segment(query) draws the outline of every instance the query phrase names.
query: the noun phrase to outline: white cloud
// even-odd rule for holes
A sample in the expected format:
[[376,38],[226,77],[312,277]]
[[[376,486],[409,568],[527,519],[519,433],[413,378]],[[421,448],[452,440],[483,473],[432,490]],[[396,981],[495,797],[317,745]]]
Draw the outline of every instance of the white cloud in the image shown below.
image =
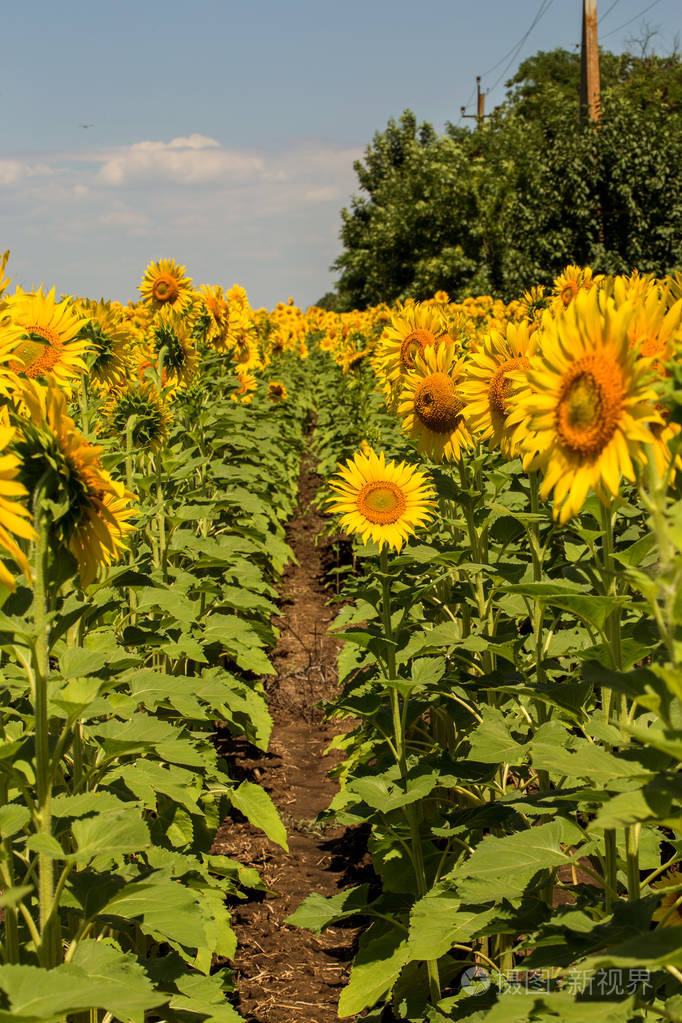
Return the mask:
[[243,179],[260,173],[265,165],[261,157],[245,152],[223,148],[218,141],[199,134],[193,134],[188,137],[178,137],[167,143],[156,141],[142,141],[123,148],[112,155],[103,163],[97,174],[97,181],[108,186],[118,187],[161,181],[191,185],[222,182],[226,180]]
[[244,284],[256,305],[271,304],[292,293],[304,305],[331,288],[332,278],[327,269],[338,253],[339,210],[357,186],[352,162],[362,154],[358,148],[334,146],[323,140],[299,140],[275,151],[228,148],[215,139],[196,133],[166,141],[146,140],[115,148],[88,146],[78,151],[8,152],[0,162],[0,215],[3,221],[3,245],[12,248],[12,278],[29,286],[44,279],[62,291],[80,294],[105,294],[125,301],[135,296],[140,274],[149,260],[171,255],[186,265],[192,278],[230,285],[235,279]]
[[323,201],[338,200],[340,197],[340,192],[338,188],[332,185],[326,185],[313,188],[305,192],[304,197],[307,201],[319,202]]
[[45,164],[36,164],[32,165],[20,160],[14,159],[0,159],[0,185],[8,186],[20,183],[24,179],[33,177],[50,175],[54,172],[52,168]]

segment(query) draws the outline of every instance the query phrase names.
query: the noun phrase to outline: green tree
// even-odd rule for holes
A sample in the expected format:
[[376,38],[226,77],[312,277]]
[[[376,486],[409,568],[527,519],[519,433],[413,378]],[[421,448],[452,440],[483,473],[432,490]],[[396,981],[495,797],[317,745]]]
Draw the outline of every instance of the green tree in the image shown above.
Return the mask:
[[682,63],[677,55],[667,58],[602,54],[602,115],[600,124],[578,132],[578,58],[562,49],[526,60],[509,84],[507,100],[486,123],[472,131],[449,125],[440,137],[427,122],[419,126],[410,110],[377,134],[356,167],[361,192],[342,213],[341,237],[345,248],[334,267],[341,271],[338,287],[340,309],[409,297],[426,298],[442,287],[453,296],[486,292],[509,299],[534,283],[550,283],[568,262],[589,263],[598,272],[619,272],[637,267],[643,272],[665,273],[682,262]]

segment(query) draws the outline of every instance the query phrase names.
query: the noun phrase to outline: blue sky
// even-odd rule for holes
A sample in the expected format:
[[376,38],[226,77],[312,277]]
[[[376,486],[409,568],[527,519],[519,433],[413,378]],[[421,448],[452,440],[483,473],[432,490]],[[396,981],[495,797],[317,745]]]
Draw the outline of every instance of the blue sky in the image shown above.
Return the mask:
[[[540,49],[573,48],[580,40],[581,0],[373,0],[307,0],[238,2],[209,0],[155,4],[35,1],[3,10],[2,147],[0,154],[0,250],[11,248],[10,274],[22,286],[55,285],[59,292],[131,300],[149,260],[173,255],[197,283],[244,284],[254,305],[271,305],[291,295],[305,307],[334,285],[329,265],[339,253],[339,213],[357,187],[352,165],[374,134],[408,107],[440,129],[473,97],[475,74],[484,74],[487,110],[503,99],[505,81],[524,58]],[[600,42],[619,53],[646,23],[659,31],[652,42],[658,53],[670,52],[676,33],[682,33],[682,4],[672,0],[599,0]],[[515,48],[540,11],[542,15],[516,54]]]

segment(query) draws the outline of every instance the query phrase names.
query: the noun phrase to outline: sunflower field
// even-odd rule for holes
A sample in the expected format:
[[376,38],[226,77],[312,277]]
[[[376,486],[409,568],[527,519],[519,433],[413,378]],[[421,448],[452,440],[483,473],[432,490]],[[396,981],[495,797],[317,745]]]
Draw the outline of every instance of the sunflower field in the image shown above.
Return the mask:
[[9,287],[6,252],[0,275],[0,642],[2,662],[0,762],[0,1021],[232,1023],[241,1019],[230,904],[264,885],[254,868],[213,850],[217,829],[236,812],[285,849],[288,830],[264,783],[233,779],[215,743],[217,730],[267,752],[272,723],[267,698],[283,573],[293,556],[285,529],[298,504],[301,458],[311,456],[324,483],[318,494],[338,556],[329,578],[328,599],[337,606],[338,692],[325,713],[345,724],[335,740],[337,795],[320,817],[365,834],[373,879],[326,897],[312,891],[288,919],[288,926],[318,933],[342,920],[360,920],[361,934],[337,1015],[371,1021],[682,1021],[682,368],[682,277],[598,276],[587,267],[568,266],[549,290],[536,287],[508,305],[484,295],[453,304],[447,294],[344,314],[280,303],[273,311],[252,308],[243,287],[196,286],[173,259],[149,263],[135,303],[119,303]]

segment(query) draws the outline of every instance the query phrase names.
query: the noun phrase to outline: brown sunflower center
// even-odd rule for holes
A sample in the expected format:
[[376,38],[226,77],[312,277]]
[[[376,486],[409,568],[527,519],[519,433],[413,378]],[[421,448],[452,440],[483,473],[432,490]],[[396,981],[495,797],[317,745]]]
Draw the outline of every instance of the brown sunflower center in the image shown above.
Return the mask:
[[561,287],[560,296],[562,302],[565,307],[568,307],[573,299],[578,293],[579,289],[578,283],[574,280],[569,280]]
[[511,382],[507,376],[508,372],[518,369],[526,369],[530,366],[528,359],[524,357],[516,357],[505,361],[498,367],[490,381],[488,392],[489,406],[493,412],[504,418],[507,413],[506,400]]
[[395,483],[388,481],[366,483],[357,495],[357,508],[359,513],[369,521],[376,524],[391,524],[397,521],[404,513],[406,506],[405,494]]
[[15,358],[10,364],[10,369],[15,372],[22,373],[31,378],[36,378],[49,373],[60,360],[64,347],[63,341],[57,332],[46,326],[33,324],[26,327],[26,336],[14,351]]
[[161,273],[155,278],[152,288],[152,293],[155,300],[161,303],[172,303],[177,300],[179,293],[179,288],[177,280],[171,274],[165,273]]
[[615,360],[602,354],[589,354],[576,362],[564,376],[556,412],[556,428],[561,443],[577,455],[585,457],[596,457],[606,448],[618,425],[624,398],[624,384],[621,368]]
[[411,370],[415,368],[414,358],[416,355],[423,356],[425,350],[429,345],[433,345],[436,340],[435,336],[431,331],[421,328],[416,328],[402,339],[400,350],[400,360],[403,371]]
[[460,421],[464,404],[457,394],[454,382],[448,374],[443,372],[435,372],[426,377],[414,388],[414,412],[424,426],[438,434],[449,434],[455,430]]

